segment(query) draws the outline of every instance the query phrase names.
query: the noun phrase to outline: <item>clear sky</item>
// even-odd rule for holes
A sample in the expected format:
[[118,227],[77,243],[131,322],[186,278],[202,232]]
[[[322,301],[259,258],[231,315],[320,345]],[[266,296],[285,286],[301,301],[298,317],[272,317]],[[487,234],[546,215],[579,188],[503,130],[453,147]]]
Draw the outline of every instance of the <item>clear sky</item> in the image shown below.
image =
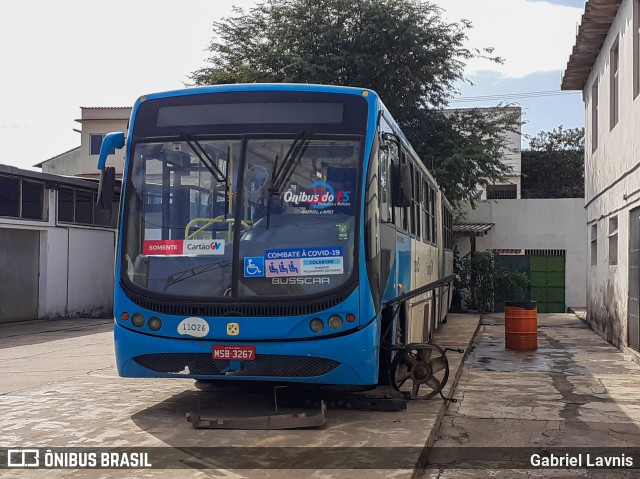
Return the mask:
[[[231,14],[233,5],[251,7],[255,0],[31,0],[8,0],[0,3],[3,26],[0,30],[0,125],[1,163],[26,168],[80,145],[80,135],[72,130],[81,126],[73,120],[80,117],[80,106],[131,106],[137,97],[145,93],[181,88],[188,82],[188,74],[204,65],[208,54],[206,50],[214,34],[212,21]],[[583,109],[580,93],[510,99],[507,94],[559,90],[561,76],[575,40],[576,28],[584,8],[584,0],[431,0],[443,8],[445,18],[454,21],[464,17],[474,24],[469,33],[469,47],[476,48],[491,46],[506,62],[502,65],[480,60],[468,64],[467,75],[473,84],[460,84],[461,100],[451,103],[454,107],[493,106],[502,99],[523,106],[526,123],[523,130],[526,135],[561,125],[568,127],[583,126]],[[497,97],[489,101],[469,100],[481,96]]]

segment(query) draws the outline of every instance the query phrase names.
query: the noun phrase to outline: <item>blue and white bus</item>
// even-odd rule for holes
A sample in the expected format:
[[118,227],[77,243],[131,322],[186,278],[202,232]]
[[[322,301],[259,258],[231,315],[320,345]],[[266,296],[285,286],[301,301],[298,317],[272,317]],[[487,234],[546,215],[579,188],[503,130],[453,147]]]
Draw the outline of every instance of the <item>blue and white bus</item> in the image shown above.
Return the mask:
[[111,133],[104,138],[99,163],[102,174],[102,204],[108,204],[113,187],[113,168],[105,166],[108,153],[126,146],[115,284],[115,348],[119,375],[127,377],[177,377],[201,380],[241,380],[367,386],[390,382],[400,388],[409,378],[415,396],[421,383],[436,388],[432,375],[445,369],[443,361],[408,345],[426,344],[449,308],[452,265],[451,208],[436,183],[405,138],[376,93],[366,89],[320,85],[254,84],[213,86],[146,95],[135,102],[127,132]]

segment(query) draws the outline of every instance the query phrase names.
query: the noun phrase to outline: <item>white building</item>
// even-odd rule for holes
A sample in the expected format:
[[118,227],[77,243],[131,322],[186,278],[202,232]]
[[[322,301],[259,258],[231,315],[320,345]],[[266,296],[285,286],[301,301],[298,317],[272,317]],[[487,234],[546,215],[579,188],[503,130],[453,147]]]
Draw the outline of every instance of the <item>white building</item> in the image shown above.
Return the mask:
[[[522,174],[521,165],[521,133],[522,111],[521,107],[509,107],[493,108],[489,107],[487,108],[474,108],[474,110],[479,110],[488,117],[492,117],[496,111],[503,112],[507,115],[516,117],[517,127],[514,131],[510,131],[506,132],[506,139],[507,147],[502,153],[502,163],[510,167],[512,171],[495,184],[489,185],[485,188],[479,186],[477,196],[479,200],[496,199],[521,199],[521,178]],[[470,109],[449,109],[444,112],[462,112],[467,111]]]
[[575,44],[562,80],[562,90],[582,90],[585,107],[585,198],[587,229],[585,240],[588,250],[587,301],[587,321],[613,344],[624,349],[640,350],[639,300],[640,296],[640,138],[640,0],[587,0]]
[[[580,198],[556,199],[521,199],[521,134],[508,132],[508,148],[504,154],[503,162],[513,167],[513,173],[497,185],[490,186],[479,195],[481,201],[476,201],[476,210],[468,206],[463,213],[463,220],[453,224],[458,250],[462,256],[474,251],[492,250],[498,254],[498,260],[503,268],[526,274],[532,285],[516,299],[538,301],[538,312],[565,312],[567,308],[584,308],[586,301],[584,289],[586,270],[586,247],[582,239],[585,229],[586,216],[583,206],[585,201]],[[496,304],[496,310],[501,310],[503,304]],[[519,108],[511,110],[520,112]]]
[[117,203],[113,211],[101,211],[94,206],[98,182],[84,179],[63,177],[20,169],[0,164],[0,285],[0,322],[6,322],[63,316],[97,316],[111,313],[113,305],[114,251],[116,237]]
[[[77,130],[81,135],[81,146],[44,161],[33,166],[42,168],[43,173],[94,178],[100,177],[97,168],[97,163],[102,140],[107,133],[115,131],[126,131],[131,112],[131,107],[81,107],[81,118],[76,120],[81,124],[81,130]],[[121,179],[124,166],[124,149],[116,151],[114,155],[108,156],[107,165],[116,167],[116,176]]]
[[585,291],[586,271],[586,246],[583,240],[586,218],[583,198],[566,198],[562,199],[511,199],[479,201],[476,209],[467,208],[464,223],[454,224],[454,231],[461,256],[469,253],[473,248],[477,251],[491,250],[497,253],[500,264],[507,269],[524,273],[528,276],[531,284],[526,298],[512,298],[538,301],[538,312],[565,312],[567,308],[584,308],[586,303]]

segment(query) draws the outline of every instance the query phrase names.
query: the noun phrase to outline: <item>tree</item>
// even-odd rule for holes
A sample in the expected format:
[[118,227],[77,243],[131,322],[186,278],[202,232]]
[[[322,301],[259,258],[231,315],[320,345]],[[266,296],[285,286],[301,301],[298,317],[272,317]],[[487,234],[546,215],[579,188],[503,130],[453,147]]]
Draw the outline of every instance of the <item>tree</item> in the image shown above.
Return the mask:
[[522,158],[522,197],[527,198],[584,198],[584,128],[564,129],[562,125],[550,131],[542,131],[530,140],[528,150],[523,151]]
[[448,197],[454,203],[474,198],[476,183],[494,182],[509,169],[499,161],[506,144],[504,127],[515,128],[516,124],[507,122],[508,115],[503,114],[500,121],[492,121],[474,109],[447,113],[443,109],[455,92],[456,81],[464,80],[465,61],[477,56],[491,57],[492,49],[470,50],[464,46],[470,22],[446,23],[441,19],[441,9],[425,0],[266,0],[248,11],[238,8],[234,9],[234,16],[214,22],[215,39],[210,43],[209,65],[192,73],[190,78],[197,85],[248,82],[279,82],[332,84],[365,87],[377,91],[418,153],[433,171]]

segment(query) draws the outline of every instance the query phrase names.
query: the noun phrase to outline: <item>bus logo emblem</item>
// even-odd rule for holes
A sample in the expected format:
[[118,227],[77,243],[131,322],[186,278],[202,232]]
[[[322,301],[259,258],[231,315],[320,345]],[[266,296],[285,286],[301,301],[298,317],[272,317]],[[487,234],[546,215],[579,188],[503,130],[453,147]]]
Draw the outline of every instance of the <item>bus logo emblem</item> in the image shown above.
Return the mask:
[[233,336],[238,335],[240,330],[239,325],[239,323],[227,323],[227,334]]

